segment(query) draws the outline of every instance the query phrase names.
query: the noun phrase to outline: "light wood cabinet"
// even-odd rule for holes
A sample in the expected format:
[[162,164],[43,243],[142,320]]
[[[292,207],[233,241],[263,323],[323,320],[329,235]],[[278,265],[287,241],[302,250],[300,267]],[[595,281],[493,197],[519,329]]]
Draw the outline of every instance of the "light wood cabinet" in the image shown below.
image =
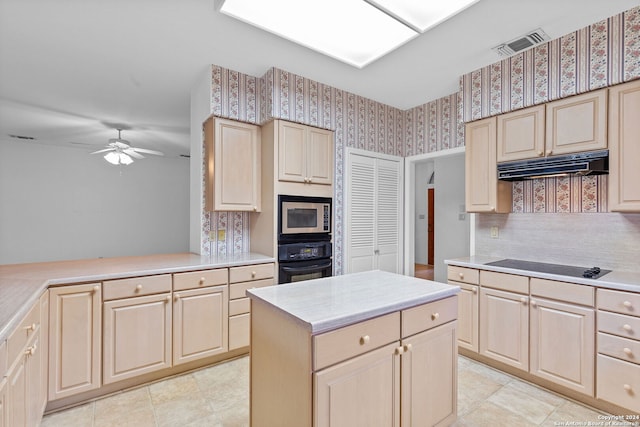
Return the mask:
[[479,121],[468,123],[465,128],[465,203],[467,212],[486,212],[509,213],[512,208],[512,186],[510,182],[497,180],[496,129],[497,125],[495,116]]
[[568,154],[577,152],[607,149],[607,88],[546,103],[546,129],[545,156]]
[[276,425],[284,427],[322,426],[449,426],[456,418],[457,384],[456,317],[458,297],[454,296],[397,312],[394,312],[320,334],[314,335],[293,319],[259,300],[253,300],[251,347],[251,425],[255,427]]
[[[525,371],[529,371],[529,338],[528,279],[521,276],[480,271],[480,321],[479,344],[480,354]],[[526,282],[526,291],[522,286]],[[513,289],[513,291],[508,291],[504,289]]]
[[640,80],[627,83],[609,88],[609,210],[616,212],[640,212],[640,169],[638,165],[640,161],[640,144],[638,144],[638,136],[640,134]]
[[179,291],[174,293],[173,322],[173,364],[177,365],[201,358],[223,353],[228,351],[228,289],[226,285]]
[[310,184],[333,185],[333,131],[326,130],[279,120],[278,125],[278,177],[280,181],[288,181]]
[[640,413],[640,294],[614,290],[598,289],[598,329],[597,384],[596,397],[628,409],[636,413]]
[[101,304],[101,283],[91,283],[90,284],[56,287],[49,290],[50,305],[49,310],[49,378],[48,385],[50,401],[96,389],[101,386],[101,360],[102,327]]
[[459,346],[477,353],[479,350],[479,270],[454,266],[448,266],[448,283],[460,287],[458,298],[457,333]]
[[540,157],[545,155],[545,104],[532,107],[497,116],[497,162],[512,161],[531,158]]
[[257,212],[261,211],[261,136],[259,126],[222,118],[210,117],[204,124],[205,161],[207,170],[205,184],[206,204],[205,208],[209,211],[248,211]]
[[170,292],[152,295],[108,301],[103,304],[104,318],[103,344],[104,348],[103,383],[108,384],[162,369],[171,367],[172,331],[172,298]]
[[8,400],[7,385],[7,381],[3,374],[0,380],[0,427],[8,427]]

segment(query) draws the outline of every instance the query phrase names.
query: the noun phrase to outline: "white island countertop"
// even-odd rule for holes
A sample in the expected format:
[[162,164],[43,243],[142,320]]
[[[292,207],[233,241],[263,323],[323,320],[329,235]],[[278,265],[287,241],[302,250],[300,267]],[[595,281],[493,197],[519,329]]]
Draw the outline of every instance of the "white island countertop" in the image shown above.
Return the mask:
[[323,278],[276,286],[248,290],[247,294],[254,300],[259,300],[285,313],[303,324],[313,334],[317,334],[396,311],[455,295],[459,292],[460,287],[377,270]]

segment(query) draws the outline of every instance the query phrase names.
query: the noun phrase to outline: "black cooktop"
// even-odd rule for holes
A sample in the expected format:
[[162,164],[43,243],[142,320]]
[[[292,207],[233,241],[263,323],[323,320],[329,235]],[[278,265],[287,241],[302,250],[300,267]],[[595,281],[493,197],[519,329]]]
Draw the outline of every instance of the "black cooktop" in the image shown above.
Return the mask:
[[574,277],[580,277],[593,279],[597,279],[612,271],[598,268],[600,267],[584,267],[564,265],[536,262],[511,259],[504,259],[502,260],[486,263],[485,265],[495,266],[515,269],[526,270],[544,273]]

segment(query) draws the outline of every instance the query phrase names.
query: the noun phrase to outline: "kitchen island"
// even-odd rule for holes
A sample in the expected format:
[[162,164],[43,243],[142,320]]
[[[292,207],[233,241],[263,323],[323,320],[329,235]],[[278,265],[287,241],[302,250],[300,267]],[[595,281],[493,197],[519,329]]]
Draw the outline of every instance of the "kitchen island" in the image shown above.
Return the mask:
[[399,426],[448,425],[456,419],[457,381],[457,345],[456,338],[457,294],[460,287],[379,271],[370,271],[247,291],[251,301],[251,423],[252,427],[267,426]]

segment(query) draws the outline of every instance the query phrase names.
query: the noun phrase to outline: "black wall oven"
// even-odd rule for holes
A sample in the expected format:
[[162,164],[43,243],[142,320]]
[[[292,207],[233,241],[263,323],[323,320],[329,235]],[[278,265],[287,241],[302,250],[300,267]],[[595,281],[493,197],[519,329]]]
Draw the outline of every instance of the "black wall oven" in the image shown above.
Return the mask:
[[278,283],[280,284],[331,276],[332,272],[331,215],[332,199],[326,198],[278,195]]

